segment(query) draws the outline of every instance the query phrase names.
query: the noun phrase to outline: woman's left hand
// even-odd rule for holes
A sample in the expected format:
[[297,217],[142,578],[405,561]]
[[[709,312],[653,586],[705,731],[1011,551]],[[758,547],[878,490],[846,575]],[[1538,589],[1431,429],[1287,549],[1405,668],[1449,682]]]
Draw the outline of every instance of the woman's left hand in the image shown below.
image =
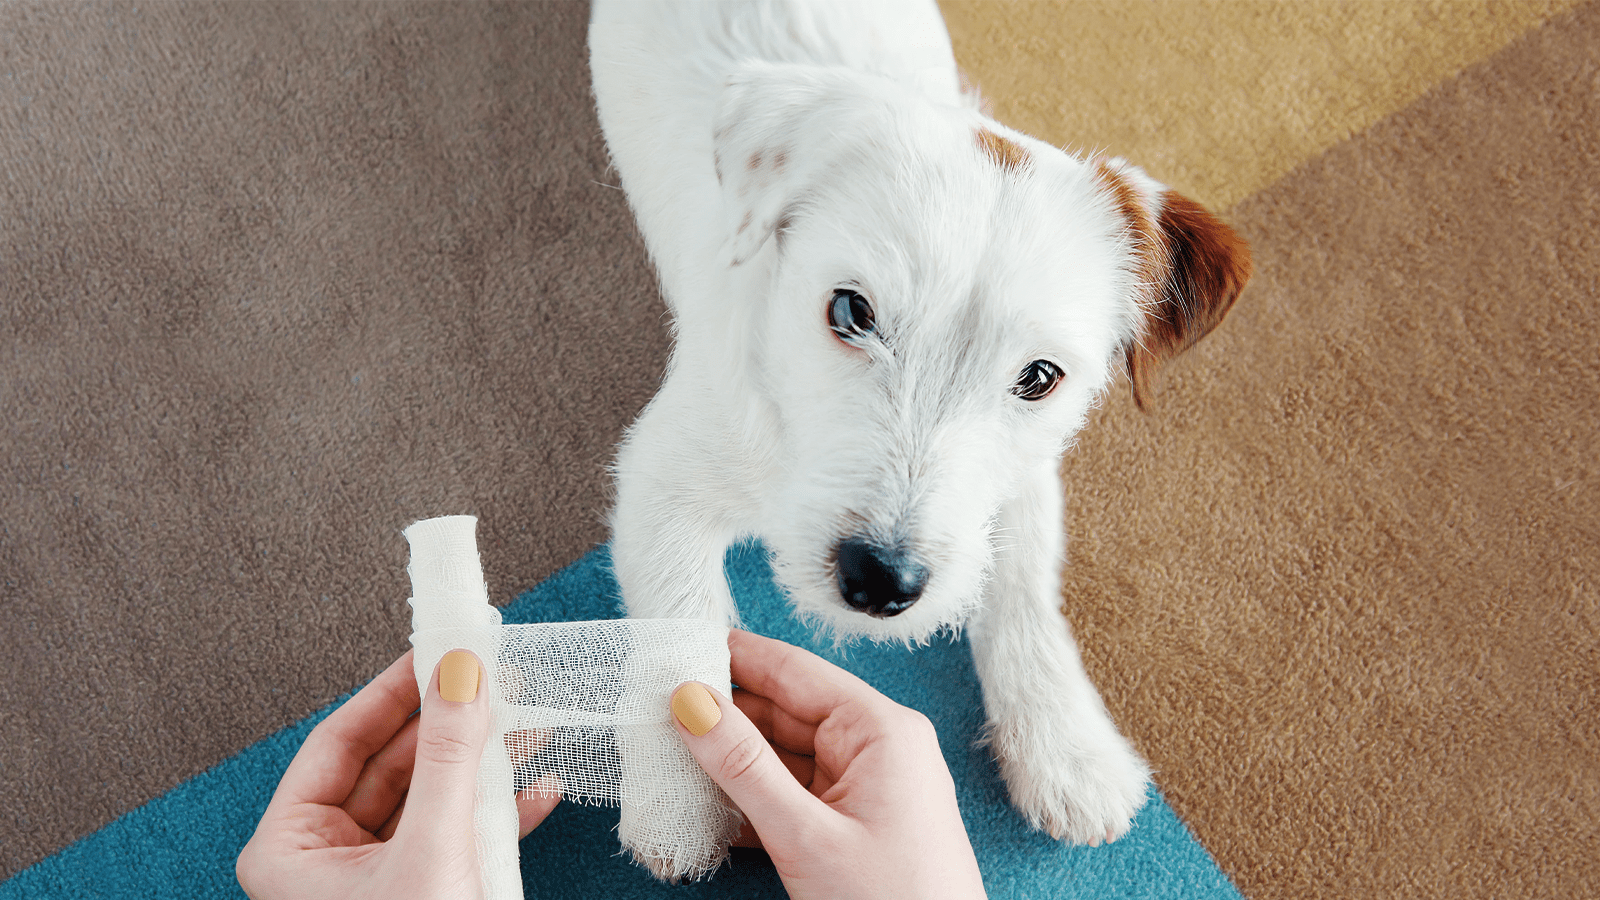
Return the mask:
[[[253,900],[284,898],[354,900],[361,898],[481,898],[482,890],[474,841],[473,805],[479,760],[489,733],[490,719],[479,660],[468,651],[452,651],[434,671],[426,699],[420,702],[409,652],[314,729],[287,770],[256,831],[240,855],[236,869],[241,886]],[[534,829],[559,802],[559,794],[517,798],[523,836]]]

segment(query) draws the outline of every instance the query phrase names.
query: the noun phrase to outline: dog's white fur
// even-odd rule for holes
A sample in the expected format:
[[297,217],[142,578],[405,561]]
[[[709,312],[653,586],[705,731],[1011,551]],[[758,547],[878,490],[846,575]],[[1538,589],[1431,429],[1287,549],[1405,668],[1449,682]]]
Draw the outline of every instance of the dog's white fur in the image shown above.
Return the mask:
[[[961,89],[947,34],[933,0],[868,3],[637,3],[596,0],[590,36],[591,66],[604,136],[671,306],[675,345],[664,385],[626,436],[616,464],[613,563],[630,615],[738,618],[721,567],[731,541],[762,537],[798,613],[841,635],[916,642],[966,623],[984,692],[993,746],[1016,806],[1037,826],[1062,839],[1093,844],[1122,835],[1145,800],[1149,768],[1115,727],[1086,674],[1058,606],[1063,537],[1059,458],[1115,372],[1140,342],[1151,304],[1149,229],[1161,211],[1165,188],[1123,163],[1077,159],[985,118]],[[835,547],[854,533],[907,548],[931,573],[919,601],[897,617],[873,618],[843,604],[837,584]],[[828,303],[840,287],[858,291],[872,303],[878,333],[846,343],[829,328]],[[1020,371],[1036,358],[1054,362],[1066,375],[1047,398],[1032,403],[1011,393]]]

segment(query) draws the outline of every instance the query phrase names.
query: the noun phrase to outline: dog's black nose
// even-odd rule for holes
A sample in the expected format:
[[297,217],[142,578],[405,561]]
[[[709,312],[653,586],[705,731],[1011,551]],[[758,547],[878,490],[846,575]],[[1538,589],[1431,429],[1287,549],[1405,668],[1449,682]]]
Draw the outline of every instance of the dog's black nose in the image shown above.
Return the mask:
[[914,561],[903,550],[883,548],[856,536],[840,542],[837,549],[838,588],[846,604],[876,617],[891,617],[902,613],[918,600],[928,580],[928,570]]

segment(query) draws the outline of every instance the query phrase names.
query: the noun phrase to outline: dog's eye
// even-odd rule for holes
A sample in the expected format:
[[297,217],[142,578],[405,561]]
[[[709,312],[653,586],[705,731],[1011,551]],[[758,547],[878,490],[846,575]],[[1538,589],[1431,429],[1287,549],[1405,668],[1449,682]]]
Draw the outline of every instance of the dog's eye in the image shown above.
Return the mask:
[[850,339],[873,333],[875,329],[875,320],[871,306],[861,294],[850,290],[840,289],[835,291],[828,307],[828,316],[830,325],[834,332],[844,339]]
[[1051,393],[1064,374],[1058,366],[1048,360],[1034,360],[1023,369],[1012,389],[1013,394],[1025,400],[1032,401],[1041,400]]

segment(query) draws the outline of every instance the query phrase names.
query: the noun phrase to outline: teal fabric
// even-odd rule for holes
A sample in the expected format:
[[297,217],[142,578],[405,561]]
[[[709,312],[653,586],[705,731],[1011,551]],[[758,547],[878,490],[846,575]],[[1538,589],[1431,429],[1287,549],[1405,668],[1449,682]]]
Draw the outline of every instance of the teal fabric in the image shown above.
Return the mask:
[[[955,780],[963,813],[991,898],[1240,898],[1237,892],[1156,791],[1125,839],[1101,848],[1065,847],[1030,829],[1008,804],[994,762],[978,743],[982,721],[980,693],[965,641],[942,638],[918,650],[864,644],[840,649],[816,640],[789,615],[758,544],[735,547],[726,559],[729,578],[748,629],[807,647],[853,671],[901,703],[922,710],[934,723]],[[157,898],[243,897],[233,877],[233,860],[250,835],[284,770],[311,728],[335,707],[331,707],[258,743],[0,885],[0,900],[31,898]],[[530,898],[775,898],[784,896],[770,863],[759,852],[741,852],[707,881],[683,886],[660,885],[621,854],[615,836],[617,810],[565,803],[522,844],[525,893]],[[507,623],[584,620],[618,616],[619,602],[606,547],[600,547],[522,596],[503,611]]]

